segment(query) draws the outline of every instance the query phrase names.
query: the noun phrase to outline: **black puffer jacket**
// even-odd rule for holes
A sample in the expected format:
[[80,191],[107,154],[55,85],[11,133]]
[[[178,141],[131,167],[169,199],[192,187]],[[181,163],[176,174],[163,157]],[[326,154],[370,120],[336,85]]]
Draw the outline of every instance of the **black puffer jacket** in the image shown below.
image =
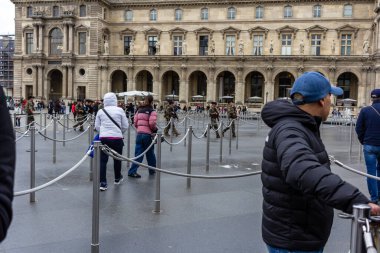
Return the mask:
[[272,128],[266,141],[263,153],[262,169],[263,199],[262,235],[265,242],[271,246],[293,250],[313,251],[324,247],[330,234],[333,218],[333,207],[348,213],[352,212],[352,205],[358,203],[368,203],[369,201],[358,189],[343,181],[336,175],[331,172],[328,156],[319,134],[319,127],[321,119],[312,116],[287,101],[274,101],[269,103],[263,108],[262,117],[265,123]]

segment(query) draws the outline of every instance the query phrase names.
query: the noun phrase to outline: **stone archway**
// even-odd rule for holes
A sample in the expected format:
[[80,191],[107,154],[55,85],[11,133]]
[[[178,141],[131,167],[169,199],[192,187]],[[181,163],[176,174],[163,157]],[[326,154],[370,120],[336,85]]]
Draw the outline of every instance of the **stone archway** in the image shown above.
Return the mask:
[[56,70],[52,70],[48,75],[48,79],[50,80],[49,84],[48,97],[49,100],[59,100],[63,95],[63,81],[62,83],[63,76],[62,72],[60,70],[54,69]]
[[189,77],[188,90],[189,88],[189,97],[186,99],[189,101],[195,101],[192,96],[203,96],[203,98],[197,99],[195,99],[199,101],[203,101],[206,99],[207,93],[207,77],[205,73],[201,71],[197,70],[197,71],[192,72],[190,76]]
[[274,86],[275,88],[274,93],[274,97],[275,99],[279,98],[288,97],[290,96],[290,91],[294,83],[295,79],[293,75],[290,73],[285,71],[280,73],[275,77],[275,82]]
[[337,99],[348,99],[348,98],[357,100],[358,98],[358,77],[354,74],[350,72],[345,72],[341,74],[340,74],[338,78],[337,79],[337,86],[343,89],[343,91],[344,91],[342,96],[338,96]]
[[150,72],[146,70],[143,70],[137,73],[135,81],[136,83],[136,90],[153,92],[153,76]]
[[264,97],[264,88],[265,82],[264,75],[261,73],[257,71],[252,71],[246,76],[245,81],[245,90],[244,95],[245,93],[244,101],[245,101],[250,97],[259,97],[263,99]]
[[127,75],[121,70],[117,70],[113,72],[111,78],[111,92],[118,93],[122,92],[127,91]]
[[165,72],[162,77],[161,86],[161,101],[168,100],[168,99],[175,100],[179,100],[180,84],[180,78],[178,74],[174,71],[170,70],[170,71]]
[[[229,71],[224,71],[220,73],[219,73],[216,79],[216,88],[218,100],[222,102],[226,102],[230,100],[234,101],[235,99],[235,89],[236,79],[234,75],[234,74]],[[231,98],[228,97],[233,97]]]

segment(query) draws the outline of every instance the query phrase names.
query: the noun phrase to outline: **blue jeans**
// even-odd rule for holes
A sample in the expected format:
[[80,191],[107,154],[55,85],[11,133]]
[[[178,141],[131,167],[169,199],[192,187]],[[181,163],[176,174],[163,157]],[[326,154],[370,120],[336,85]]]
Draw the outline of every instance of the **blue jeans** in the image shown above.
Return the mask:
[[315,251],[307,251],[293,250],[289,250],[285,249],[277,248],[267,245],[268,251],[270,253],[323,253],[323,249]]
[[[367,173],[374,176],[380,177],[380,146],[364,145],[363,148],[365,161],[367,169]],[[369,192],[371,197],[371,201],[375,202],[379,201],[380,195],[380,181],[378,181],[374,179],[367,178],[367,183]]]
[[[122,154],[124,144],[122,139],[101,139],[101,143],[106,145],[120,154]],[[106,173],[107,168],[107,164],[109,156],[102,151],[101,153],[100,166],[100,183],[102,183],[107,184]],[[114,169],[115,179],[120,179],[121,177],[121,161],[119,160],[114,159]]]
[[[152,138],[150,134],[138,133],[136,137],[135,152],[135,157],[140,155],[141,154],[149,147],[152,142]],[[156,167],[156,158],[154,152],[154,144],[146,153],[146,158],[149,166]],[[137,164],[133,163],[128,173],[130,175],[136,173],[139,166]],[[140,163],[143,161],[143,156],[142,156],[135,160],[136,161]],[[150,175],[151,174],[155,172],[154,170],[149,170]]]

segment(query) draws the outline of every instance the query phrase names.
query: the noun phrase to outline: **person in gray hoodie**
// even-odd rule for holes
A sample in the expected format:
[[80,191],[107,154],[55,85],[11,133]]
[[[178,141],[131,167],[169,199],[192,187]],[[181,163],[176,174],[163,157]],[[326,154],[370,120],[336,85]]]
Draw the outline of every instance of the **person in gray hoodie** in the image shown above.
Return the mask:
[[[98,111],[95,122],[95,129],[98,131],[100,140],[103,145],[106,145],[120,154],[122,154],[124,144],[123,139],[123,133],[127,130],[128,126],[128,121],[124,112],[122,108],[117,107],[117,99],[115,93],[108,93],[104,95],[104,108]],[[103,191],[107,190],[108,184],[107,185],[106,172],[108,159],[108,155],[101,151],[100,174],[100,190]],[[114,159],[114,169],[115,177],[114,184],[116,185],[120,184],[123,180],[123,176],[121,173],[121,161]]]

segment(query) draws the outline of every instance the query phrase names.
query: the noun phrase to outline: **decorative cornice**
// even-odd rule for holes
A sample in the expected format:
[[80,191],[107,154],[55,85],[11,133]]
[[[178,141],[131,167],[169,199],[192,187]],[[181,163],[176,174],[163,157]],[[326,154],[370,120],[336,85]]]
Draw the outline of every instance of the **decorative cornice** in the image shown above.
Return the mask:
[[278,38],[280,39],[282,33],[289,33],[293,34],[294,39],[296,36],[296,34],[298,30],[297,28],[287,25],[284,26],[278,29],[276,29],[276,31],[278,34]]
[[127,28],[119,32],[120,38],[121,41],[123,38],[123,36],[128,35],[132,35],[133,39],[132,37],[133,41],[137,33],[137,31]]
[[355,34],[354,35],[354,38],[358,37],[357,36],[357,34],[359,30],[359,28],[354,27],[348,24],[345,25],[340,27],[336,29],[334,30],[336,30],[338,34],[338,38],[340,38],[342,33],[346,32],[351,33]]
[[172,40],[173,33],[174,34],[180,34],[184,36],[184,41],[186,38],[187,30],[183,29],[179,27],[177,27],[168,31],[170,36],[170,40]]
[[264,33],[265,35],[265,40],[267,37],[267,35],[269,31],[269,29],[259,26],[257,26],[255,27],[248,30],[248,31],[250,35],[251,40],[253,36],[253,34],[258,33],[262,33],[260,34]]
[[226,28],[221,30],[221,32],[223,35],[223,39],[225,39],[225,35],[228,34],[235,34],[237,35],[237,39],[239,39],[241,30],[233,27],[231,26],[230,26]]
[[307,32],[307,38],[309,39],[311,33],[323,33],[323,38],[324,40],[326,36],[326,32],[328,31],[328,28],[322,26],[316,25],[310,27],[305,29]]
[[162,31],[155,28],[151,28],[149,29],[148,29],[144,31],[145,39],[146,40],[148,39],[146,38],[150,35],[157,35],[159,41],[161,33],[161,32]]

